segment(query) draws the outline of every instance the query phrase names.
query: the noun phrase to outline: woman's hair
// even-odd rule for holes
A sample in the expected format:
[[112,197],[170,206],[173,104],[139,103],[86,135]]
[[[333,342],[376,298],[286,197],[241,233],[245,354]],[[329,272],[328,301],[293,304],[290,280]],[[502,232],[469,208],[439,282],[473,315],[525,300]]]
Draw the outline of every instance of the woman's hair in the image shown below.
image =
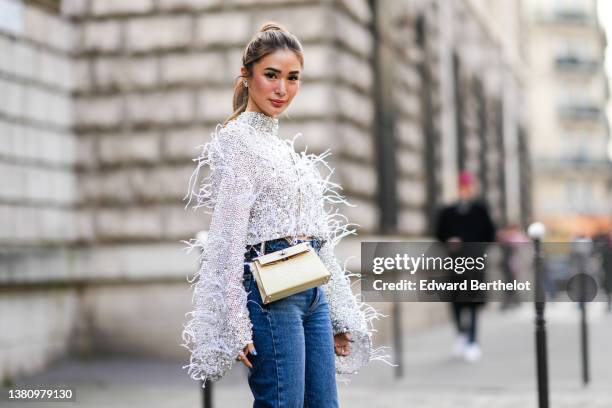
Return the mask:
[[[258,61],[267,55],[281,49],[288,49],[294,52],[302,65],[304,64],[304,60],[302,47],[298,39],[292,34],[279,24],[274,22],[269,22],[262,25],[258,32],[253,36],[245,48],[242,58],[242,64],[247,70],[246,78],[252,75],[253,65]],[[234,88],[233,107],[234,113],[227,119],[226,123],[244,112],[247,106],[248,100],[248,88],[243,85],[244,76],[238,77]]]

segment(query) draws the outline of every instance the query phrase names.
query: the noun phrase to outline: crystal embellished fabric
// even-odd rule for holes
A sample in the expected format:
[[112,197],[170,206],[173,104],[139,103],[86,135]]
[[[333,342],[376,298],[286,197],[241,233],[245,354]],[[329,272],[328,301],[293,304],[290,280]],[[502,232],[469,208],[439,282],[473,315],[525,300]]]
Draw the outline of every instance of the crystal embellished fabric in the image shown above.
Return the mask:
[[325,160],[330,151],[318,155],[294,152],[295,136],[291,141],[278,138],[278,120],[260,113],[245,112],[224,126],[218,125],[210,141],[203,146],[189,183],[187,207],[202,208],[213,215],[205,242],[193,239],[187,242],[189,250],[196,248],[200,250],[200,268],[191,281],[193,289],[193,310],[187,314],[188,319],[183,332],[183,345],[191,351],[188,373],[195,380],[219,380],[233,364],[237,355],[252,338],[252,328],[246,304],[247,295],[241,283],[244,269],[244,254],[246,245],[288,236],[295,237],[309,235],[325,241],[319,255],[331,273],[331,279],[324,287],[329,306],[334,333],[351,332],[353,341],[351,355],[344,357],[336,356],[336,372],[342,374],[353,373],[373,359],[384,359],[380,349],[372,349],[371,337],[373,330],[372,321],[381,316],[375,309],[357,299],[350,288],[349,272],[339,264],[334,255],[334,247],[342,237],[353,232],[343,216],[332,204],[348,204],[339,192],[340,187],[321,175],[317,166],[322,166],[331,172]]

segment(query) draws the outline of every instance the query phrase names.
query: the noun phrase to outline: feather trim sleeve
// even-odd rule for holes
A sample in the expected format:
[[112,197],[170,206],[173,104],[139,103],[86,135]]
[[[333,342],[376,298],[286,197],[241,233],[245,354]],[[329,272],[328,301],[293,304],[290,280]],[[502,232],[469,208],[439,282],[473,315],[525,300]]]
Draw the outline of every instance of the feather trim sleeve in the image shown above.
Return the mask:
[[[245,163],[248,158],[248,149],[241,141],[241,135],[232,131],[232,126],[217,128],[211,141],[203,146],[202,154],[196,159],[197,165],[190,181],[188,199],[194,209],[202,207],[212,210],[212,218],[206,242],[194,240],[188,242],[188,251],[196,247],[201,251],[199,269],[191,281],[193,290],[193,311],[187,313],[188,320],[183,331],[183,344],[191,353],[189,364],[182,368],[188,368],[188,374],[195,380],[218,380],[230,369],[238,354],[252,339],[252,329],[247,307],[247,295],[241,283],[243,272],[243,263],[250,212],[256,193]],[[210,167],[210,173],[200,181],[200,171],[205,166]]]
[[349,332],[353,341],[351,346],[352,352],[347,356],[336,356],[336,373],[341,374],[353,374],[373,360],[379,360],[391,365],[387,351],[388,347],[372,347],[372,337],[375,332],[374,321],[386,316],[377,311],[374,307],[360,300],[352,291],[350,277],[357,277],[354,283],[358,284],[360,275],[350,272],[345,265],[341,266],[334,254],[334,242],[327,242],[322,248],[319,255],[331,274],[330,281],[323,287],[329,303],[331,320],[334,334]]
[[[359,283],[360,275],[349,271],[345,266],[341,266],[334,254],[334,249],[343,237],[356,233],[352,227],[359,224],[349,223],[344,215],[339,212],[337,205],[341,204],[352,206],[341,192],[341,186],[331,181],[331,177],[334,171],[325,160],[331,153],[327,150],[319,155],[311,153],[301,152],[301,161],[307,161],[310,171],[306,170],[304,173],[313,175],[316,187],[314,196],[318,198],[319,215],[315,217],[323,222],[321,228],[325,242],[319,255],[331,274],[330,282],[323,286],[330,308],[330,315],[334,334],[350,332],[353,340],[351,353],[347,356],[336,356],[336,373],[341,374],[354,374],[371,360],[380,360],[392,366],[386,353],[387,347],[373,348],[372,343],[372,337],[375,332],[374,321],[385,316],[370,305],[361,301],[351,290],[351,277],[356,277],[355,284]],[[322,177],[317,165],[328,171],[326,177]]]

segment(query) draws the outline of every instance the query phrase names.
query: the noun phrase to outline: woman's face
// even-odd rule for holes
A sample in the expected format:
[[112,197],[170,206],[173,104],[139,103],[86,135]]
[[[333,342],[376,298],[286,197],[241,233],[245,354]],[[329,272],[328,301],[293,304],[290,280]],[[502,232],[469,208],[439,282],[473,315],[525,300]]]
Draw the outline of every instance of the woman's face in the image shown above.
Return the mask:
[[[272,52],[253,64],[252,71],[252,76],[247,77],[249,98],[246,110],[263,113],[272,117],[276,117],[286,110],[299,90],[301,70],[301,64],[298,58],[294,52],[288,49],[283,49]],[[243,67],[241,71],[243,77],[247,75],[247,70]]]

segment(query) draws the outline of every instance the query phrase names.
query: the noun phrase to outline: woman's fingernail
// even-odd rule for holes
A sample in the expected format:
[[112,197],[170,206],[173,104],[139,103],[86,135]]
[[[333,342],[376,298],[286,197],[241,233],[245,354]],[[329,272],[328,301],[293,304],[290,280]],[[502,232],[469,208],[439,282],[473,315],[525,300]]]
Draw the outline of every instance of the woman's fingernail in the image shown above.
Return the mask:
[[252,350],[252,354],[255,355],[257,355],[257,353],[254,347]]

